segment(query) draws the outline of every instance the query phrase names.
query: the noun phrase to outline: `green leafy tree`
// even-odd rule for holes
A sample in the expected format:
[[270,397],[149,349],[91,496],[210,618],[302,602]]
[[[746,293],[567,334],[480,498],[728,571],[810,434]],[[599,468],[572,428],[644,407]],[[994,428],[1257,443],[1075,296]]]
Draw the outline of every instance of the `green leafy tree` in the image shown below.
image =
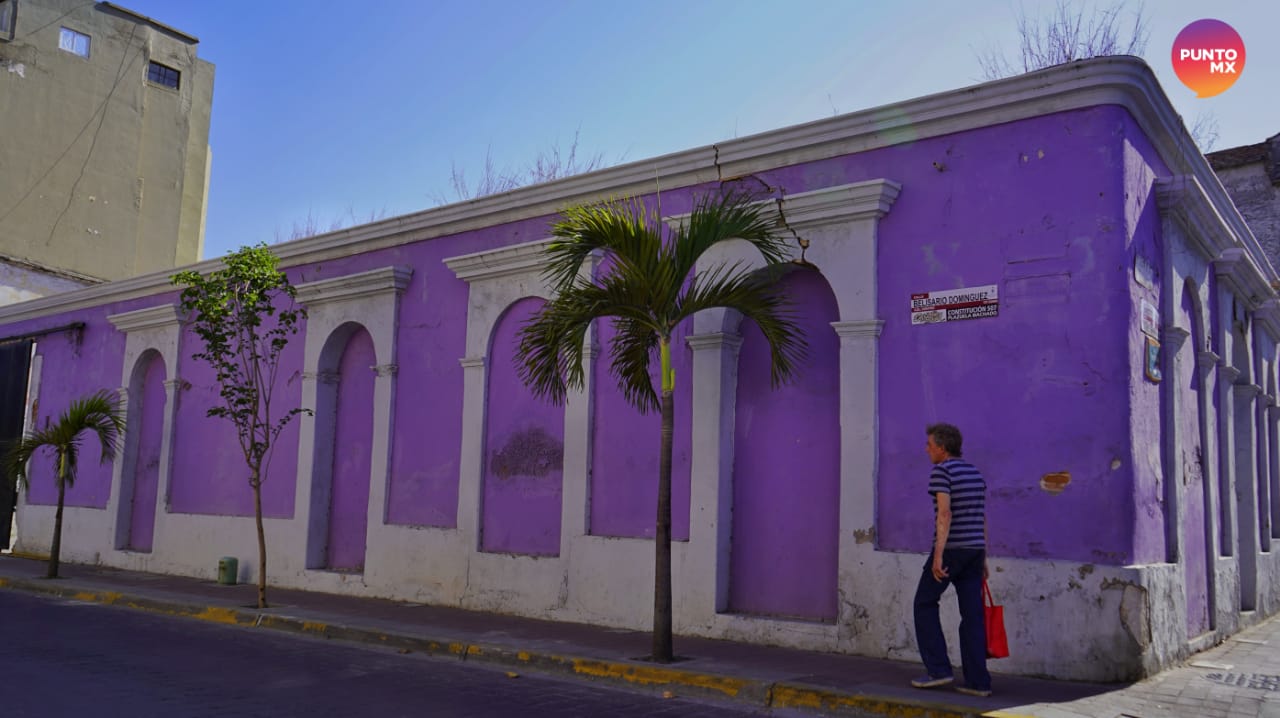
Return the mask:
[[228,420],[234,425],[253,493],[258,547],[258,607],[266,608],[267,555],[262,515],[261,489],[265,467],[276,438],[296,415],[309,411],[298,407],[282,411],[273,403],[282,353],[305,313],[294,305],[296,292],[285,274],[278,269],[279,259],[263,244],[239,249],[223,258],[224,267],[205,276],[195,271],[179,272],[171,277],[173,284],[184,286],[180,296],[181,310],[189,315],[189,326],[205,347],[192,358],[206,362],[214,369],[222,403],[209,408],[206,415]]
[[48,449],[53,451],[58,492],[53,536],[48,564],[47,578],[58,578],[65,492],[67,486],[73,485],[77,474],[81,442],[86,434],[96,436],[101,446],[101,464],[114,460],[125,427],[123,415],[116,396],[105,389],[89,396],[73,401],[54,423],[41,429],[29,432],[7,452],[3,463],[5,479],[9,481],[21,481],[25,488],[29,483],[29,464],[39,450]]
[[[664,241],[661,221],[634,199],[571,207],[553,227],[554,241],[548,246],[546,273],[555,295],[522,329],[516,358],[521,378],[535,394],[562,404],[569,388],[581,389],[584,377],[584,344],[593,321],[609,317],[617,333],[609,348],[611,371],[628,402],[643,413],[660,410],[661,435],[655,539],[655,578],[652,659],[659,662],[673,661],[671,562],[671,487],[675,376],[672,366],[672,335],[679,324],[701,310],[719,307],[733,309],[755,322],[770,345],[772,361],[771,377],[775,386],[790,379],[806,345],[790,311],[789,303],[772,288],[787,257],[786,247],[764,209],[745,194],[727,193],[699,198],[689,219]],[[737,264],[716,266],[694,274],[699,258],[717,244],[735,239],[749,241],[765,260],[766,269],[752,272]],[[597,277],[583,277],[582,264],[598,253],[604,258]],[[660,392],[654,389],[650,368],[655,351],[659,362]]]

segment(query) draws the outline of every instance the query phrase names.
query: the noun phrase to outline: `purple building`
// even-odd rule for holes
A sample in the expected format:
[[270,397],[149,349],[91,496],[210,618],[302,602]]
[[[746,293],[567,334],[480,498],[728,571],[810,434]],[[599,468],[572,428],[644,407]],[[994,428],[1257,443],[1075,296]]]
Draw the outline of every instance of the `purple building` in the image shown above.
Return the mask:
[[[967,456],[988,476],[993,590],[1005,606],[1013,655],[998,670],[1103,681],[1148,675],[1277,611],[1280,598],[1280,450],[1277,446],[1277,275],[1145,64],[1130,57],[1086,61],[661,157],[277,246],[309,318],[286,356],[281,401],[316,409],[281,436],[263,488],[272,584],[643,629],[650,623],[659,419],[629,407],[607,373],[608,326],[596,329],[586,387],[560,408],[533,399],[512,368],[515,332],[549,295],[539,269],[550,220],[567,204],[620,195],[650,196],[658,176],[668,222],[679,222],[697,196],[732,181],[765,191],[820,271],[791,273],[785,287],[800,304],[811,353],[795,385],[769,389],[767,348],[755,327],[728,312],[705,312],[688,326],[675,361],[674,588],[677,633],[915,660],[909,602],[932,535],[924,425],[947,420],[965,431]],[[39,423],[79,395],[110,386],[127,394],[130,432],[122,457],[102,469],[88,455],[68,501],[63,550],[65,559],[213,578],[219,556],[237,555],[248,580],[256,562],[251,493],[229,425],[204,415],[217,394],[163,272],[0,308],[0,336],[33,340],[28,412]],[[41,554],[51,540],[55,486],[43,467],[19,505],[19,549]],[[734,260],[732,245],[704,264]]]

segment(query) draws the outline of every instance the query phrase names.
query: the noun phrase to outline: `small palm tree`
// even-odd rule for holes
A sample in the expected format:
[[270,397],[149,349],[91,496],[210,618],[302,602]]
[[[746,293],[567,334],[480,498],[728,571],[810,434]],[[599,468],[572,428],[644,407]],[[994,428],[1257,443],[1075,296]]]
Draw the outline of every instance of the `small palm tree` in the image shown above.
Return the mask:
[[125,428],[123,413],[114,394],[105,389],[92,395],[73,401],[55,423],[39,430],[29,432],[6,454],[3,464],[5,480],[20,481],[26,487],[29,482],[28,464],[39,449],[47,447],[53,450],[58,494],[54,531],[47,573],[48,578],[58,578],[64,500],[66,487],[73,484],[76,477],[81,440],[85,432],[95,434],[101,446],[101,462],[106,463],[113,460]]
[[[788,301],[771,289],[787,256],[786,247],[764,207],[745,194],[726,194],[698,199],[690,218],[664,242],[661,221],[635,200],[570,207],[553,227],[546,271],[555,295],[522,329],[517,357],[519,375],[535,394],[563,404],[568,388],[582,388],[584,376],[584,342],[594,320],[610,317],[617,332],[609,348],[611,371],[628,402],[644,413],[658,408],[662,419],[655,540],[655,586],[652,659],[659,662],[672,661],[671,488],[675,380],[671,359],[673,333],[679,324],[701,310],[717,307],[734,309],[755,322],[770,345],[774,386],[789,380],[806,347],[790,313]],[[751,272],[738,265],[716,266],[694,275],[698,259],[719,243],[737,239],[750,242],[766,261],[766,270]],[[603,255],[602,269],[595,278],[579,275],[584,261],[597,253]],[[655,392],[649,368],[655,349],[660,364],[661,394]]]

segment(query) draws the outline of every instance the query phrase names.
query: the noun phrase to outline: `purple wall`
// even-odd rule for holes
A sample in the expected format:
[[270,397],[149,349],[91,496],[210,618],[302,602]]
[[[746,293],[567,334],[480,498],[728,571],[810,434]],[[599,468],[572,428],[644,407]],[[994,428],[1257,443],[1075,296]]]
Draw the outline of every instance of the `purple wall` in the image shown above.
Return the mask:
[[[44,363],[37,398],[36,424],[41,427],[57,419],[72,402],[103,389],[116,390],[121,384],[124,344],[124,337],[105,320],[106,315],[116,313],[116,308],[98,307],[71,315],[47,318],[29,324],[33,329],[58,326],[77,320],[87,323],[82,333],[74,331],[54,333],[36,338],[36,351]],[[102,463],[98,442],[85,437],[79,457],[77,477],[65,493],[65,506],[105,509],[109,498],[113,467]],[[29,489],[26,499],[32,505],[56,505],[57,493],[52,454],[42,453],[32,461]]]
[[328,525],[327,568],[357,570],[363,568],[366,550],[373,430],[373,396],[377,359],[372,340],[367,331],[362,328],[357,330],[348,338],[338,366],[339,379],[335,409],[336,422],[333,441],[331,504]]
[[[601,349],[594,362],[594,423],[592,429],[592,469],[590,479],[590,535],[652,538],[655,533],[661,421],[660,413],[655,411],[643,415],[626,400],[610,370],[609,348],[616,333],[610,322],[599,322],[598,343]],[[686,342],[690,327],[687,321],[676,328],[673,338],[672,363],[676,378],[672,481],[672,536],[674,540],[687,540],[689,535],[692,381],[692,352]],[[660,388],[658,356],[654,353],[651,376],[655,386]]]
[[[192,359],[192,354],[204,350],[201,341],[188,329],[183,332],[179,345],[179,376],[190,384],[180,392],[176,407],[173,450],[174,462],[169,494],[170,512],[251,517],[254,512],[253,494],[249,482],[249,472],[232,423],[229,419],[206,416],[207,407],[222,403],[214,372],[204,361]],[[268,518],[289,518],[293,517],[298,445],[298,422],[295,418],[276,439],[271,450],[262,484],[262,514]],[[273,417],[282,416],[301,402],[301,367],[304,348],[305,326],[301,326],[283,351],[272,406]]]
[[802,270],[787,277],[779,287],[796,305],[797,320],[809,345],[807,360],[796,367],[797,381],[777,389],[771,389],[769,345],[754,322],[743,321],[739,361],[734,445],[732,542],[731,546],[729,608],[736,612],[818,619],[835,619],[837,607],[837,566],[840,490],[839,341],[831,323],[840,319],[834,295],[819,272]]
[[161,446],[166,398],[164,385],[166,374],[163,358],[157,353],[151,352],[143,356],[144,367],[142,375],[138,405],[133,409],[140,412],[137,429],[132,496],[121,498],[130,502],[130,521],[127,545],[130,550],[150,552],[153,544],[155,514],[159,482]]
[[[1124,109],[1110,106],[1068,112],[761,173],[759,179],[786,194],[887,177],[905,189],[881,222],[878,239],[880,338],[879,475],[875,493],[880,549],[926,552],[930,534],[924,425],[941,420],[959,424],[969,456],[989,477],[993,554],[1119,564],[1163,559],[1158,465],[1147,461],[1145,447],[1159,441],[1158,390],[1141,382],[1131,264],[1137,252],[1159,267],[1158,221],[1150,190],[1152,174],[1164,172]],[[327,261],[289,271],[295,284],[391,265],[414,267],[414,274],[399,306],[396,361],[399,366],[386,517],[390,524],[456,527],[468,285],[442,264],[442,259],[546,237],[547,217]],[[513,472],[502,453],[525,429],[548,458],[562,444],[563,410],[529,400],[510,365],[511,316],[504,318],[489,358],[484,489],[484,543],[490,549],[539,553],[559,550],[560,461],[540,479]],[[230,424],[204,416],[207,406],[218,399],[209,369],[189,357],[199,346],[184,334],[176,372],[192,386],[178,394],[172,478],[171,511],[221,515],[251,515],[252,496]],[[656,431],[621,401],[605,376],[596,385],[591,530],[606,535],[645,535],[652,527],[649,481]],[[104,315],[172,301],[172,293],[10,326],[15,333],[82,318],[90,324],[75,346],[60,334],[40,340],[45,361],[41,416],[63,408],[71,397],[119,384],[124,337],[105,322]],[[908,322],[911,293],[997,283],[1000,317],[915,328]],[[263,489],[267,517],[293,517],[296,484],[297,422],[282,434]],[[69,504],[105,507],[111,471],[87,458]],[[692,386],[686,347],[677,352],[677,462],[688,453],[688,393]],[[299,399],[303,335],[288,348],[279,388],[279,407],[296,406]],[[688,535],[687,470],[676,464],[676,536]],[[1045,472],[1070,471],[1073,483],[1052,497],[1038,486]],[[690,188],[663,192],[664,213],[689,209]],[[28,499],[49,504],[57,493],[37,475]],[[627,452],[605,450],[631,435]]]
[[488,381],[483,462],[483,484],[481,546],[483,551],[538,555],[559,555],[561,535],[563,443],[564,439],[564,409],[534,397],[521,381],[516,371],[515,358],[519,329],[544,303],[541,299],[525,298],[506,309],[493,331],[487,366]]
[[[942,420],[959,426],[965,437],[965,455],[983,471],[988,481],[992,554],[1122,564],[1131,559],[1132,477],[1128,413],[1131,365],[1124,338],[1130,319],[1124,202],[1122,134],[1133,125],[1122,108],[1100,107],[994,127],[870,153],[857,164],[866,178],[885,176],[903,183],[904,191],[880,225],[878,302],[885,323],[880,343],[880,474],[877,489],[877,525],[880,548],[926,553],[932,533],[932,513],[926,490],[929,464],[923,449],[925,425]],[[998,284],[999,317],[912,327],[908,319],[911,293]],[[1039,488],[1042,475],[1070,471],[1072,483],[1056,497]]]

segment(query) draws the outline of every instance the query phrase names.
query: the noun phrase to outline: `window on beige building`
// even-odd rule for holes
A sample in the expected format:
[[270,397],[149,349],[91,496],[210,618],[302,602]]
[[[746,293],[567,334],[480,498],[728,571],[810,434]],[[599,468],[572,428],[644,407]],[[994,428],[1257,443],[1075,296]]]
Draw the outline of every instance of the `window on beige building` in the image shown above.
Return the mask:
[[83,57],[88,58],[90,54],[90,36],[64,27],[62,27],[60,33],[59,44],[59,48],[63,50]]
[[149,62],[147,78],[149,82],[176,90],[180,85],[180,71],[157,62]]

